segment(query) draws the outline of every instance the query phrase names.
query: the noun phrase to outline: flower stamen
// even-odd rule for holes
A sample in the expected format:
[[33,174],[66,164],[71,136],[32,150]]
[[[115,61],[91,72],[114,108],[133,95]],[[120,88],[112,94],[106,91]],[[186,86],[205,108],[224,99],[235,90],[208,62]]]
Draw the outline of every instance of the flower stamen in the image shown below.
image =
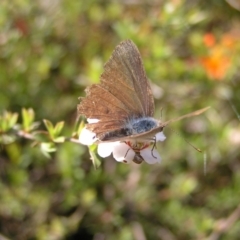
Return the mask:
[[125,141],[125,142],[133,151],[138,152],[139,152],[144,149],[149,147],[151,144],[142,142],[137,142]]

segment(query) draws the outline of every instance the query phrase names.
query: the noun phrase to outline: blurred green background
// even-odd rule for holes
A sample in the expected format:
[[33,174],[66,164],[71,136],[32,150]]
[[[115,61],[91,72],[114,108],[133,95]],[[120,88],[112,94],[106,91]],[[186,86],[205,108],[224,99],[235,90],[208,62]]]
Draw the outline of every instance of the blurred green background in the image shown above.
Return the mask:
[[[76,108],[79,96],[85,96],[84,89],[91,84],[98,82],[104,64],[108,59],[116,45],[124,39],[132,39],[138,47],[143,59],[147,74],[151,81],[156,107],[156,117],[166,120],[209,106],[212,108],[202,115],[175,123],[165,129],[166,140],[158,145],[158,150],[162,157],[162,163],[154,165],[119,164],[111,157],[101,160],[101,165],[97,170],[93,167],[87,147],[67,141],[57,145],[57,150],[48,158],[43,154],[38,146],[31,147],[32,141],[20,138],[0,146],[0,239],[37,240],[79,239],[90,240],[144,240],[148,239],[175,240],[201,239],[216,240],[240,239],[240,75],[240,5],[238,0],[154,0],[150,1],[138,0],[111,1],[29,0],[1,0],[0,7],[0,110],[2,114],[4,110],[20,113],[22,108],[32,108],[35,113],[35,120],[41,122],[40,129],[45,130],[42,119],[47,119],[55,123],[65,121],[63,136],[71,136],[74,131],[76,122]],[[203,150],[203,154],[195,151],[184,139]],[[18,123],[23,122],[20,116]]]

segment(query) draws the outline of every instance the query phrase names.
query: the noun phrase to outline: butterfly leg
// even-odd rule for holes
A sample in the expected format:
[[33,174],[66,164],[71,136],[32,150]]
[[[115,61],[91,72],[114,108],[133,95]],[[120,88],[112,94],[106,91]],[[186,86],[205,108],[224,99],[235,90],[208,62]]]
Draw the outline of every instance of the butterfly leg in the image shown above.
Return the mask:
[[154,158],[158,158],[155,156],[154,157],[153,151],[155,147],[156,149],[156,137],[153,138],[154,141],[153,146],[151,150],[151,153]]
[[129,148],[126,153],[124,157],[125,159],[127,155],[130,149],[131,148]]

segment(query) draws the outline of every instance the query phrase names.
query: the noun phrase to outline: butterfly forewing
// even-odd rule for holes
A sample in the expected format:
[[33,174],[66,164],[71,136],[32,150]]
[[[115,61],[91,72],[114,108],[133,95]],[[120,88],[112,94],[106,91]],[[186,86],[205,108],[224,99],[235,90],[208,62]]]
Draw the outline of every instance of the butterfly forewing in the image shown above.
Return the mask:
[[105,87],[116,96],[124,102],[127,107],[133,111],[132,114],[143,116],[153,116],[154,110],[154,101],[152,93],[143,65],[140,54],[137,48],[133,42],[129,40],[126,40],[119,44],[114,51],[110,59],[106,64],[104,68],[104,72],[101,77],[101,83],[104,83]]
[[[104,88],[99,84],[100,85],[93,85],[89,88],[86,89],[87,97],[82,99],[81,104],[78,105],[78,110],[80,114],[84,114],[87,118],[96,119],[101,119],[102,121],[109,120],[109,115],[113,121],[113,119],[117,120],[125,118],[129,115],[129,112],[121,101],[116,98]],[[112,99],[113,99],[114,97],[114,101],[108,101]]]

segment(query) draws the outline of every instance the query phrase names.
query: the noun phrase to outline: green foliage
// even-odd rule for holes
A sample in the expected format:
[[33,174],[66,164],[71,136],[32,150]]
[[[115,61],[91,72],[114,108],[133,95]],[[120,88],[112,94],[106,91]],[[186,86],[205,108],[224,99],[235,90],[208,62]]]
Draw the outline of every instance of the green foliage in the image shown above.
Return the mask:
[[13,113],[5,111],[2,115],[1,117],[0,115],[0,129],[1,133],[4,132],[8,131],[9,129],[13,128],[13,127],[16,123],[18,118],[18,114],[17,113]]
[[[237,1],[220,0],[204,1],[195,0],[191,1],[80,1],[56,1],[2,0],[0,10],[0,152],[0,239],[30,240],[61,239],[164,239],[238,240],[240,235],[239,185],[240,134],[239,115],[240,110],[239,59],[240,50],[239,37],[240,16]],[[104,64],[117,44],[123,39],[132,39],[140,50],[148,77],[151,81],[155,100],[155,117],[165,120],[188,113],[207,106],[212,108],[202,115],[175,123],[165,129],[166,140],[157,147],[163,159],[161,165],[134,164],[126,165],[118,163],[110,157],[102,160],[97,154],[97,146],[93,145],[89,149],[79,144],[78,137],[84,126],[84,120],[77,122],[76,108],[79,96],[85,96],[84,89],[92,83],[98,83]],[[182,139],[182,137],[194,145],[203,150],[203,154],[197,152]],[[170,128],[179,133],[176,135]]]
[[35,114],[33,109],[27,109],[23,108],[22,111],[22,122],[23,120],[22,129],[23,131],[28,133],[29,132],[30,132],[40,125],[36,122],[34,123]]

